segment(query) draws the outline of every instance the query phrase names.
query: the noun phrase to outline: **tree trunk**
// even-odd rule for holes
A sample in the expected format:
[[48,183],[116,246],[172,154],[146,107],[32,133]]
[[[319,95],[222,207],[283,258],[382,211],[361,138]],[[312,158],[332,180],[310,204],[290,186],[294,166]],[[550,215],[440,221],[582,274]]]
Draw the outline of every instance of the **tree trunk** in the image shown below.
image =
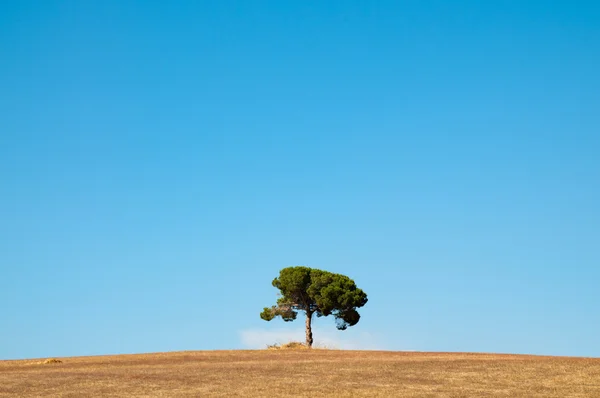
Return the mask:
[[312,317],[312,312],[307,311],[306,314],[306,344],[308,348],[312,348],[313,340],[311,323]]

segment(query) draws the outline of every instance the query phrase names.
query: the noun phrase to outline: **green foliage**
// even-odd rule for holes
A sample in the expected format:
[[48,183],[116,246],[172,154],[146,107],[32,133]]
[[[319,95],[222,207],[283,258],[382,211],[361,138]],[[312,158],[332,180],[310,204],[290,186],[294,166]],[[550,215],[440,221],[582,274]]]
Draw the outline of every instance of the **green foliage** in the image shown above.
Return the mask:
[[338,329],[343,330],[358,323],[361,317],[356,309],[364,306],[367,302],[367,294],[357,287],[354,281],[347,276],[302,266],[282,268],[279,276],[273,280],[272,285],[280,290],[281,297],[277,301],[277,305],[270,307],[265,307],[260,315],[263,320],[269,321],[279,316],[285,321],[293,321],[297,316],[297,311],[305,311],[308,317],[315,313],[318,317],[333,315]]

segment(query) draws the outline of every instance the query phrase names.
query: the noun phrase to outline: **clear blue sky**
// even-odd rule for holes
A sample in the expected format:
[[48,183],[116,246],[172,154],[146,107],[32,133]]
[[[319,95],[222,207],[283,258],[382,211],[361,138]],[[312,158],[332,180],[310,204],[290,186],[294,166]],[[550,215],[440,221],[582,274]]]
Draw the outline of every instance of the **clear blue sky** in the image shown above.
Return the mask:
[[271,281],[282,267],[301,264],[347,274],[370,295],[358,326],[336,333],[332,319],[318,319],[317,329],[389,350],[475,351],[600,356],[600,5],[593,1],[72,1],[4,1],[0,8],[0,359],[177,350],[245,348],[242,334],[296,331],[304,324],[260,321],[259,310],[277,300]]

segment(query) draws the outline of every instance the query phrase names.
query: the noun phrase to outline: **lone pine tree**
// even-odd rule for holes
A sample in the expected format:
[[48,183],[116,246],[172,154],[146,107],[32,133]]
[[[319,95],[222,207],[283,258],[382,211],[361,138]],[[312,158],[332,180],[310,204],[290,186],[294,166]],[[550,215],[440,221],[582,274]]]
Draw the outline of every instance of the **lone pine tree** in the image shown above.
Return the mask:
[[281,297],[277,300],[277,305],[264,308],[260,315],[263,320],[270,321],[278,316],[287,322],[295,320],[299,311],[304,311],[306,316],[306,345],[312,348],[313,340],[311,323],[314,313],[319,317],[333,315],[335,319],[337,329],[344,330],[358,323],[361,317],[356,309],[365,305],[368,299],[366,293],[357,287],[354,281],[347,276],[302,266],[282,268],[278,277],[273,280],[272,285],[280,290]]

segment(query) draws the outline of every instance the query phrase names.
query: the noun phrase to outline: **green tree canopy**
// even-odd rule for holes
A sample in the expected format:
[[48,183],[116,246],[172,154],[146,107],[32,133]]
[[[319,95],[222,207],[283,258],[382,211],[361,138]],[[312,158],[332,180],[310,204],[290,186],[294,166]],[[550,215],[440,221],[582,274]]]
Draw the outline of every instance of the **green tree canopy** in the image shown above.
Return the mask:
[[311,325],[312,315],[315,314],[319,317],[333,315],[338,329],[343,330],[358,323],[361,315],[355,310],[367,304],[367,296],[365,292],[357,287],[354,281],[347,276],[302,266],[282,268],[278,277],[273,280],[272,285],[279,289],[281,297],[277,301],[277,305],[264,308],[260,315],[263,320],[270,321],[276,317],[280,317],[285,321],[292,321],[296,319],[298,311],[304,311],[306,315],[306,343],[310,348],[313,342]]

